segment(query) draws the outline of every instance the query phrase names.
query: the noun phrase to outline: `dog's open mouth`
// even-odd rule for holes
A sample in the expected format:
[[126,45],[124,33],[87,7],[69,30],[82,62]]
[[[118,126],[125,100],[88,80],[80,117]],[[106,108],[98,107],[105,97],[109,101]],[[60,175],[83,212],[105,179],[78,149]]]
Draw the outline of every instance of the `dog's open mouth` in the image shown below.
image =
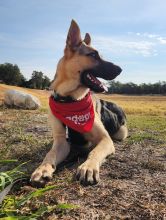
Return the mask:
[[93,91],[99,93],[107,91],[107,88],[103,82],[102,80],[102,82],[97,78],[100,78],[106,80],[112,80],[116,78],[121,72],[122,70],[119,66],[115,65],[112,63],[102,60],[100,60],[100,63],[95,67],[91,69],[83,71],[81,75],[81,80],[82,84],[88,87],[89,88]]
[[82,76],[82,83],[95,92],[102,92],[100,93],[104,92],[108,91],[108,90],[105,84],[102,82],[96,77],[91,73],[83,73]]

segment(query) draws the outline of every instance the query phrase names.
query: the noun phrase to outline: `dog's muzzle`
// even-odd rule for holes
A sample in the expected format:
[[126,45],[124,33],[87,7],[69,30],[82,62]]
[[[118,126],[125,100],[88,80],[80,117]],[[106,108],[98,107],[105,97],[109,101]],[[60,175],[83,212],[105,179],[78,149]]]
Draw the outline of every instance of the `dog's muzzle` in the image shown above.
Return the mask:
[[106,90],[105,87],[102,82],[98,79],[96,78],[101,78],[107,80],[112,80],[116,78],[122,71],[122,69],[118,66],[110,62],[109,62],[102,60],[98,63],[100,64],[95,67],[94,68],[83,71],[81,75],[81,80],[82,84],[83,84],[88,87],[95,92],[103,92]]

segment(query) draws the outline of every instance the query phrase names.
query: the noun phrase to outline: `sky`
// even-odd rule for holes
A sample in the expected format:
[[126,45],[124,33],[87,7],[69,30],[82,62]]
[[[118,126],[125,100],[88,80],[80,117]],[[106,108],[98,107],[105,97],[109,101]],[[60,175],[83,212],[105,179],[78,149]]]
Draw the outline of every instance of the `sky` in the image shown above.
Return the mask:
[[17,64],[25,77],[29,79],[34,70],[41,71],[51,79],[55,76],[57,61],[63,56],[63,51],[65,46],[66,36],[72,19],[76,20],[80,27],[83,38],[86,32],[90,33],[92,40],[92,46],[96,48],[104,59],[112,62],[120,66],[123,70],[121,74],[115,79],[121,82],[133,82],[138,84],[143,83],[152,83],[160,81],[166,81],[166,0],[103,0],[85,0],[83,1],[75,0],[0,0],[0,63],[8,62],[13,64]]

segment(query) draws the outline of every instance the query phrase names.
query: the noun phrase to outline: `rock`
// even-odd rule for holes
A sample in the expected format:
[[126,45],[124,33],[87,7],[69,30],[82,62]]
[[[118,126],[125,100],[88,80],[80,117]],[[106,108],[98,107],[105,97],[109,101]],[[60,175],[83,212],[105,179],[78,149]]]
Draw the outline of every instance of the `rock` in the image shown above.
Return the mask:
[[8,106],[13,107],[17,107],[23,109],[28,109],[32,110],[37,109],[41,106],[41,104],[38,98],[32,95],[21,91],[13,90],[7,90],[4,97],[4,103]]

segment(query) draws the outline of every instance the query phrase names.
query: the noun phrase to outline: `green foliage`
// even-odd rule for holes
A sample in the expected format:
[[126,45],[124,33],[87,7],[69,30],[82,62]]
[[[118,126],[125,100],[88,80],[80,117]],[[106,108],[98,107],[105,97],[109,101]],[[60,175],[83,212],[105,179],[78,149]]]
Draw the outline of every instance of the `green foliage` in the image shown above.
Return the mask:
[[[45,193],[51,190],[57,189],[61,186],[57,185],[53,185],[51,186],[47,186],[44,188],[36,189],[30,193],[18,196],[10,195],[6,196],[2,203],[1,205],[0,203],[0,219],[9,220],[16,220],[14,219],[23,220],[35,220],[47,213],[49,213],[54,210],[57,209],[59,213],[61,210],[62,214],[65,210],[68,210],[77,208],[79,207],[72,204],[62,203],[50,206],[48,205],[44,205],[42,202],[36,209],[32,209],[27,206],[32,202],[36,201],[36,198],[39,198],[45,195]],[[13,169],[9,170],[5,172],[0,172],[0,184],[1,190],[7,189],[6,186],[10,187],[9,184],[13,184],[14,181],[19,178],[25,176],[25,174],[19,169],[28,162],[19,165]],[[11,163],[12,161],[13,160],[1,160],[0,162],[6,164],[7,162]],[[18,162],[14,159],[13,162]]]
[[13,182],[13,180],[7,173],[3,172],[1,172],[0,175],[0,191],[4,190],[4,188],[8,185]]
[[50,83],[50,79],[46,76],[43,77],[42,88],[45,89],[43,88],[48,88],[49,87],[51,82]]
[[50,85],[50,79],[46,76],[40,71],[33,71],[32,75],[30,80],[26,80],[24,76],[22,75],[18,66],[8,63],[3,63],[5,64],[0,64],[0,81],[6,84],[10,85],[14,85],[31,88],[36,89],[45,89],[49,87]]
[[23,206],[30,200],[35,197],[39,197],[43,195],[44,195],[44,193],[55,188],[57,186],[49,186],[42,189],[38,189],[33,192],[32,192],[17,199],[14,197],[9,196],[5,198],[4,202],[3,200],[2,206],[0,210],[0,217],[3,216],[5,220],[6,219],[28,219],[26,220],[33,219],[37,219],[35,218],[41,216],[46,212],[51,210],[49,208],[44,206],[40,206],[38,210],[35,212],[28,213],[31,214],[27,216],[23,216],[19,211],[21,208]]
[[[28,162],[24,162],[26,163],[23,163],[19,165],[13,169],[3,172],[0,172],[0,191],[4,190],[4,188],[15,181],[16,179],[21,178],[25,176],[25,173],[20,170],[22,166],[26,164]],[[4,160],[5,164],[6,163],[8,162]],[[3,160],[0,161],[2,163]],[[12,161],[8,160],[10,161],[9,163]],[[15,159],[14,162],[16,161]]]
[[27,82],[27,87],[28,87],[36,89],[44,89],[49,87],[50,85],[50,79],[46,76],[40,71],[41,72],[36,71],[33,71],[31,79]]
[[17,208],[21,207],[23,205],[29,200],[33,198],[41,196],[46,192],[53,189],[57,188],[57,186],[55,185],[51,186],[48,186],[44,188],[38,189],[35,191],[30,193],[22,198],[16,202],[16,204]]
[[1,81],[7,84],[12,85],[22,85],[22,84],[25,80],[24,76],[22,75],[18,66],[16,65],[15,65],[8,63],[3,63],[5,64],[0,64],[0,81]]
[[21,210],[24,206],[27,203],[34,198],[44,196],[45,193],[56,188],[59,188],[55,185],[51,185],[53,186],[46,186],[46,187],[41,189],[37,189],[33,192],[29,193],[26,195],[21,196],[21,198],[18,198],[10,196],[6,197],[6,199],[4,200],[2,205],[0,209],[0,217],[4,217],[0,219],[14,220],[17,219],[28,220],[37,219],[42,216],[46,213],[50,212],[56,209],[63,211],[73,209],[78,208],[78,206],[71,204],[57,204],[52,206],[48,206],[41,204],[37,210],[33,211],[29,209],[27,214],[26,209],[25,211],[21,211]]
[[58,208],[62,210],[72,209],[77,208],[79,207],[77,206],[72,204],[60,203],[62,204],[58,204],[57,207]]
[[166,94],[166,82],[159,82],[152,84],[151,83],[147,84],[143,83],[139,85],[136,84],[131,82],[127,83],[122,83],[114,81],[110,81],[109,84],[109,93],[126,94],[132,94],[130,95],[137,94],[141,95],[146,94]]

